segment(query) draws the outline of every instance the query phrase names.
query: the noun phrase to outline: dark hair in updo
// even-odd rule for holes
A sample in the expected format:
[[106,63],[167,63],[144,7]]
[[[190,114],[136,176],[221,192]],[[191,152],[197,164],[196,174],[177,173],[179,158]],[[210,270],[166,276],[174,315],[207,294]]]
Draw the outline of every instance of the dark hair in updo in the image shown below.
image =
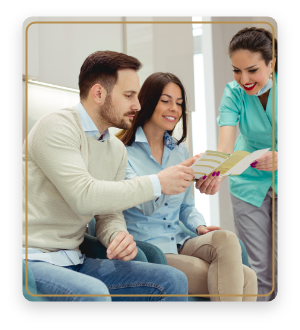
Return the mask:
[[[262,28],[250,27],[252,28],[245,28],[241,30],[234,36],[230,42],[228,50],[230,58],[235,51],[240,50],[248,50],[253,53],[259,52],[262,58],[265,62],[267,66],[272,59],[272,47],[273,37],[272,33]],[[275,52],[274,56],[276,59],[275,68],[276,73],[277,71],[278,58],[277,51],[277,41],[274,37],[275,45]]]

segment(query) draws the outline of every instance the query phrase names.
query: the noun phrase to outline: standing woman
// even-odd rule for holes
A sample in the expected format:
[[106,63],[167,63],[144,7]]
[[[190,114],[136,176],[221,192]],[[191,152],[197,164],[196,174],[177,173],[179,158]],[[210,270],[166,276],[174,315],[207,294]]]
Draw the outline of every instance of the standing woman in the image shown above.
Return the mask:
[[[258,159],[241,175],[229,177],[229,189],[231,194],[236,232],[245,245],[248,253],[250,267],[256,272],[258,279],[258,293],[266,296],[258,297],[258,301],[266,301],[273,300],[277,293],[277,239],[275,239],[275,285],[273,291],[272,260],[272,192],[275,191],[275,237],[277,237],[277,159],[278,155],[277,142],[277,42],[275,38],[275,61],[272,60],[272,35],[269,31],[259,28],[252,27],[241,30],[233,37],[229,45],[229,53],[232,63],[235,80],[226,85],[219,110],[218,123],[220,127],[218,151],[232,154],[235,150],[244,150],[251,153],[258,149],[271,148],[268,152]],[[201,193],[213,194],[218,191],[222,180],[214,176],[204,180],[199,180],[196,185]],[[275,125],[275,187],[272,182],[273,157],[272,146],[272,133],[273,125]],[[236,126],[239,122],[240,134],[236,141]],[[273,117],[273,93],[275,93],[275,117]],[[275,91],[273,87],[273,80],[275,80]]]

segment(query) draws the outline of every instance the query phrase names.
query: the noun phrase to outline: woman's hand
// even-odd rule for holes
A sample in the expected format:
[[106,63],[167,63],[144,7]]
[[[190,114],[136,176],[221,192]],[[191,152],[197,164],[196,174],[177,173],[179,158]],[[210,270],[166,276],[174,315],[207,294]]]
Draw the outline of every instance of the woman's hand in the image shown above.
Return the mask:
[[[251,165],[251,167],[257,169],[257,170],[268,171],[272,171],[273,169],[273,151],[268,151],[254,162]],[[277,170],[278,166],[278,152],[275,151],[274,154],[274,163],[275,167],[274,170]]]
[[[213,174],[208,177],[208,178],[205,176],[201,178],[197,181],[195,186],[197,190],[198,188],[201,194],[202,193],[209,195],[213,195],[219,191],[221,183],[224,178],[220,179],[219,176],[220,173],[219,172],[214,172]],[[215,175],[213,175],[214,173],[215,173]]]
[[202,157],[200,156],[204,154],[203,153],[199,153],[201,154],[198,154],[180,163],[179,165],[187,166],[188,167],[192,166],[199,157]]
[[196,228],[198,229],[196,229],[199,236],[207,233],[211,231],[219,230],[223,230],[222,229],[221,227],[214,226],[210,226],[206,227],[203,225],[200,226]]

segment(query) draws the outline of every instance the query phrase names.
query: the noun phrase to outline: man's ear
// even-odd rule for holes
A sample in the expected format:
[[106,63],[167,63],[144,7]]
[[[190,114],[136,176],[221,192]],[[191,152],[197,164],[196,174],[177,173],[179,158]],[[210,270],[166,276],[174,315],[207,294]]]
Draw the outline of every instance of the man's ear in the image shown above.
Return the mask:
[[107,93],[106,89],[101,85],[100,84],[96,84],[92,86],[90,92],[92,97],[94,101],[97,105],[102,105],[104,104]]

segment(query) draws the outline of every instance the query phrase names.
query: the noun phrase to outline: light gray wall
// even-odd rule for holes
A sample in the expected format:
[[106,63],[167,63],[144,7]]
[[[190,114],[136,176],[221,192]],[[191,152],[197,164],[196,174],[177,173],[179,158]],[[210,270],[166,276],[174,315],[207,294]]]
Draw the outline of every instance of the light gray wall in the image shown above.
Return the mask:
[[271,32],[272,32],[272,28],[270,25],[262,23],[257,23],[260,22],[266,22],[272,25],[275,31],[275,38],[278,38],[278,29],[277,22],[271,17],[253,17],[253,25],[256,27],[263,28],[268,30]]
[[26,73],[30,76],[35,78],[39,76],[39,28],[38,24],[30,24],[38,21],[38,16],[31,16],[26,18],[23,22],[22,27],[22,73],[23,77],[26,74],[25,69],[25,61],[26,39],[27,35],[27,41],[28,53],[31,56],[28,56],[27,63],[28,67],[27,68],[28,72]]
[[[135,56],[143,63],[143,67],[139,72],[140,81],[141,85],[148,76],[155,72],[169,72],[175,74],[182,82],[186,90],[188,101],[188,108],[189,112],[194,111],[195,107],[194,92],[194,69],[193,64],[194,44],[192,30],[192,24],[167,24],[150,24],[126,24],[126,34],[127,54]],[[192,17],[127,17],[126,21],[132,21],[137,22],[141,21],[166,22],[192,22]],[[185,142],[192,155],[192,127],[189,125],[188,135]],[[176,132],[181,137],[181,130],[176,128]],[[190,114],[188,114],[188,122],[190,119]]]
[[[126,43],[127,45],[126,54],[133,56],[139,59],[143,65],[141,69],[138,73],[140,80],[140,85],[142,85],[146,78],[154,72],[154,47],[153,24],[125,24],[126,34]],[[130,22],[145,21],[153,21],[153,17],[126,17],[125,20]]]
[[[195,111],[194,80],[194,68],[193,64],[194,46],[192,28],[192,24],[153,24],[154,38],[154,72],[160,71],[173,73],[180,79],[184,86],[186,91],[188,102],[188,111],[190,112]],[[190,124],[191,117],[189,112],[187,116],[188,126],[187,137],[185,143],[191,155],[193,150],[192,139],[192,127]],[[156,17],[153,21],[161,21],[192,22],[192,17]]]
[[[60,86],[78,89],[78,78],[80,67],[87,56],[96,51],[101,50],[111,50],[121,52],[123,51],[123,37],[122,24],[68,24],[41,23],[37,24],[32,24],[28,29],[28,40],[29,48],[28,65],[29,75],[36,77],[39,81]],[[42,18],[37,17],[26,20],[23,26],[24,30],[28,24],[32,22],[50,22],[62,21],[71,22],[79,21],[83,22],[112,21],[122,21],[122,17],[105,17],[100,19],[99,17],[77,18],[76,17]],[[23,73],[25,75],[25,67]]]
[[[29,79],[33,78],[39,81],[69,88],[78,89],[78,78],[81,65],[87,56],[98,50],[111,50],[123,52],[123,24],[71,24],[35,23],[33,22],[73,22],[78,21],[82,22],[113,21],[122,21],[122,17],[89,17],[85,18],[79,17],[32,17],[25,20],[23,27],[23,50],[24,54],[23,59],[23,75],[25,75],[25,32],[28,26],[28,71]],[[34,111],[28,99],[28,116],[29,128],[36,122],[31,115],[30,110]],[[57,102],[50,100],[47,106],[55,110],[57,106]],[[24,97],[23,108],[23,113],[25,113],[25,83],[23,82]],[[25,116],[23,116],[23,141],[25,137]],[[41,117],[44,113],[46,109],[41,109]],[[37,116],[36,111],[34,118]]]

